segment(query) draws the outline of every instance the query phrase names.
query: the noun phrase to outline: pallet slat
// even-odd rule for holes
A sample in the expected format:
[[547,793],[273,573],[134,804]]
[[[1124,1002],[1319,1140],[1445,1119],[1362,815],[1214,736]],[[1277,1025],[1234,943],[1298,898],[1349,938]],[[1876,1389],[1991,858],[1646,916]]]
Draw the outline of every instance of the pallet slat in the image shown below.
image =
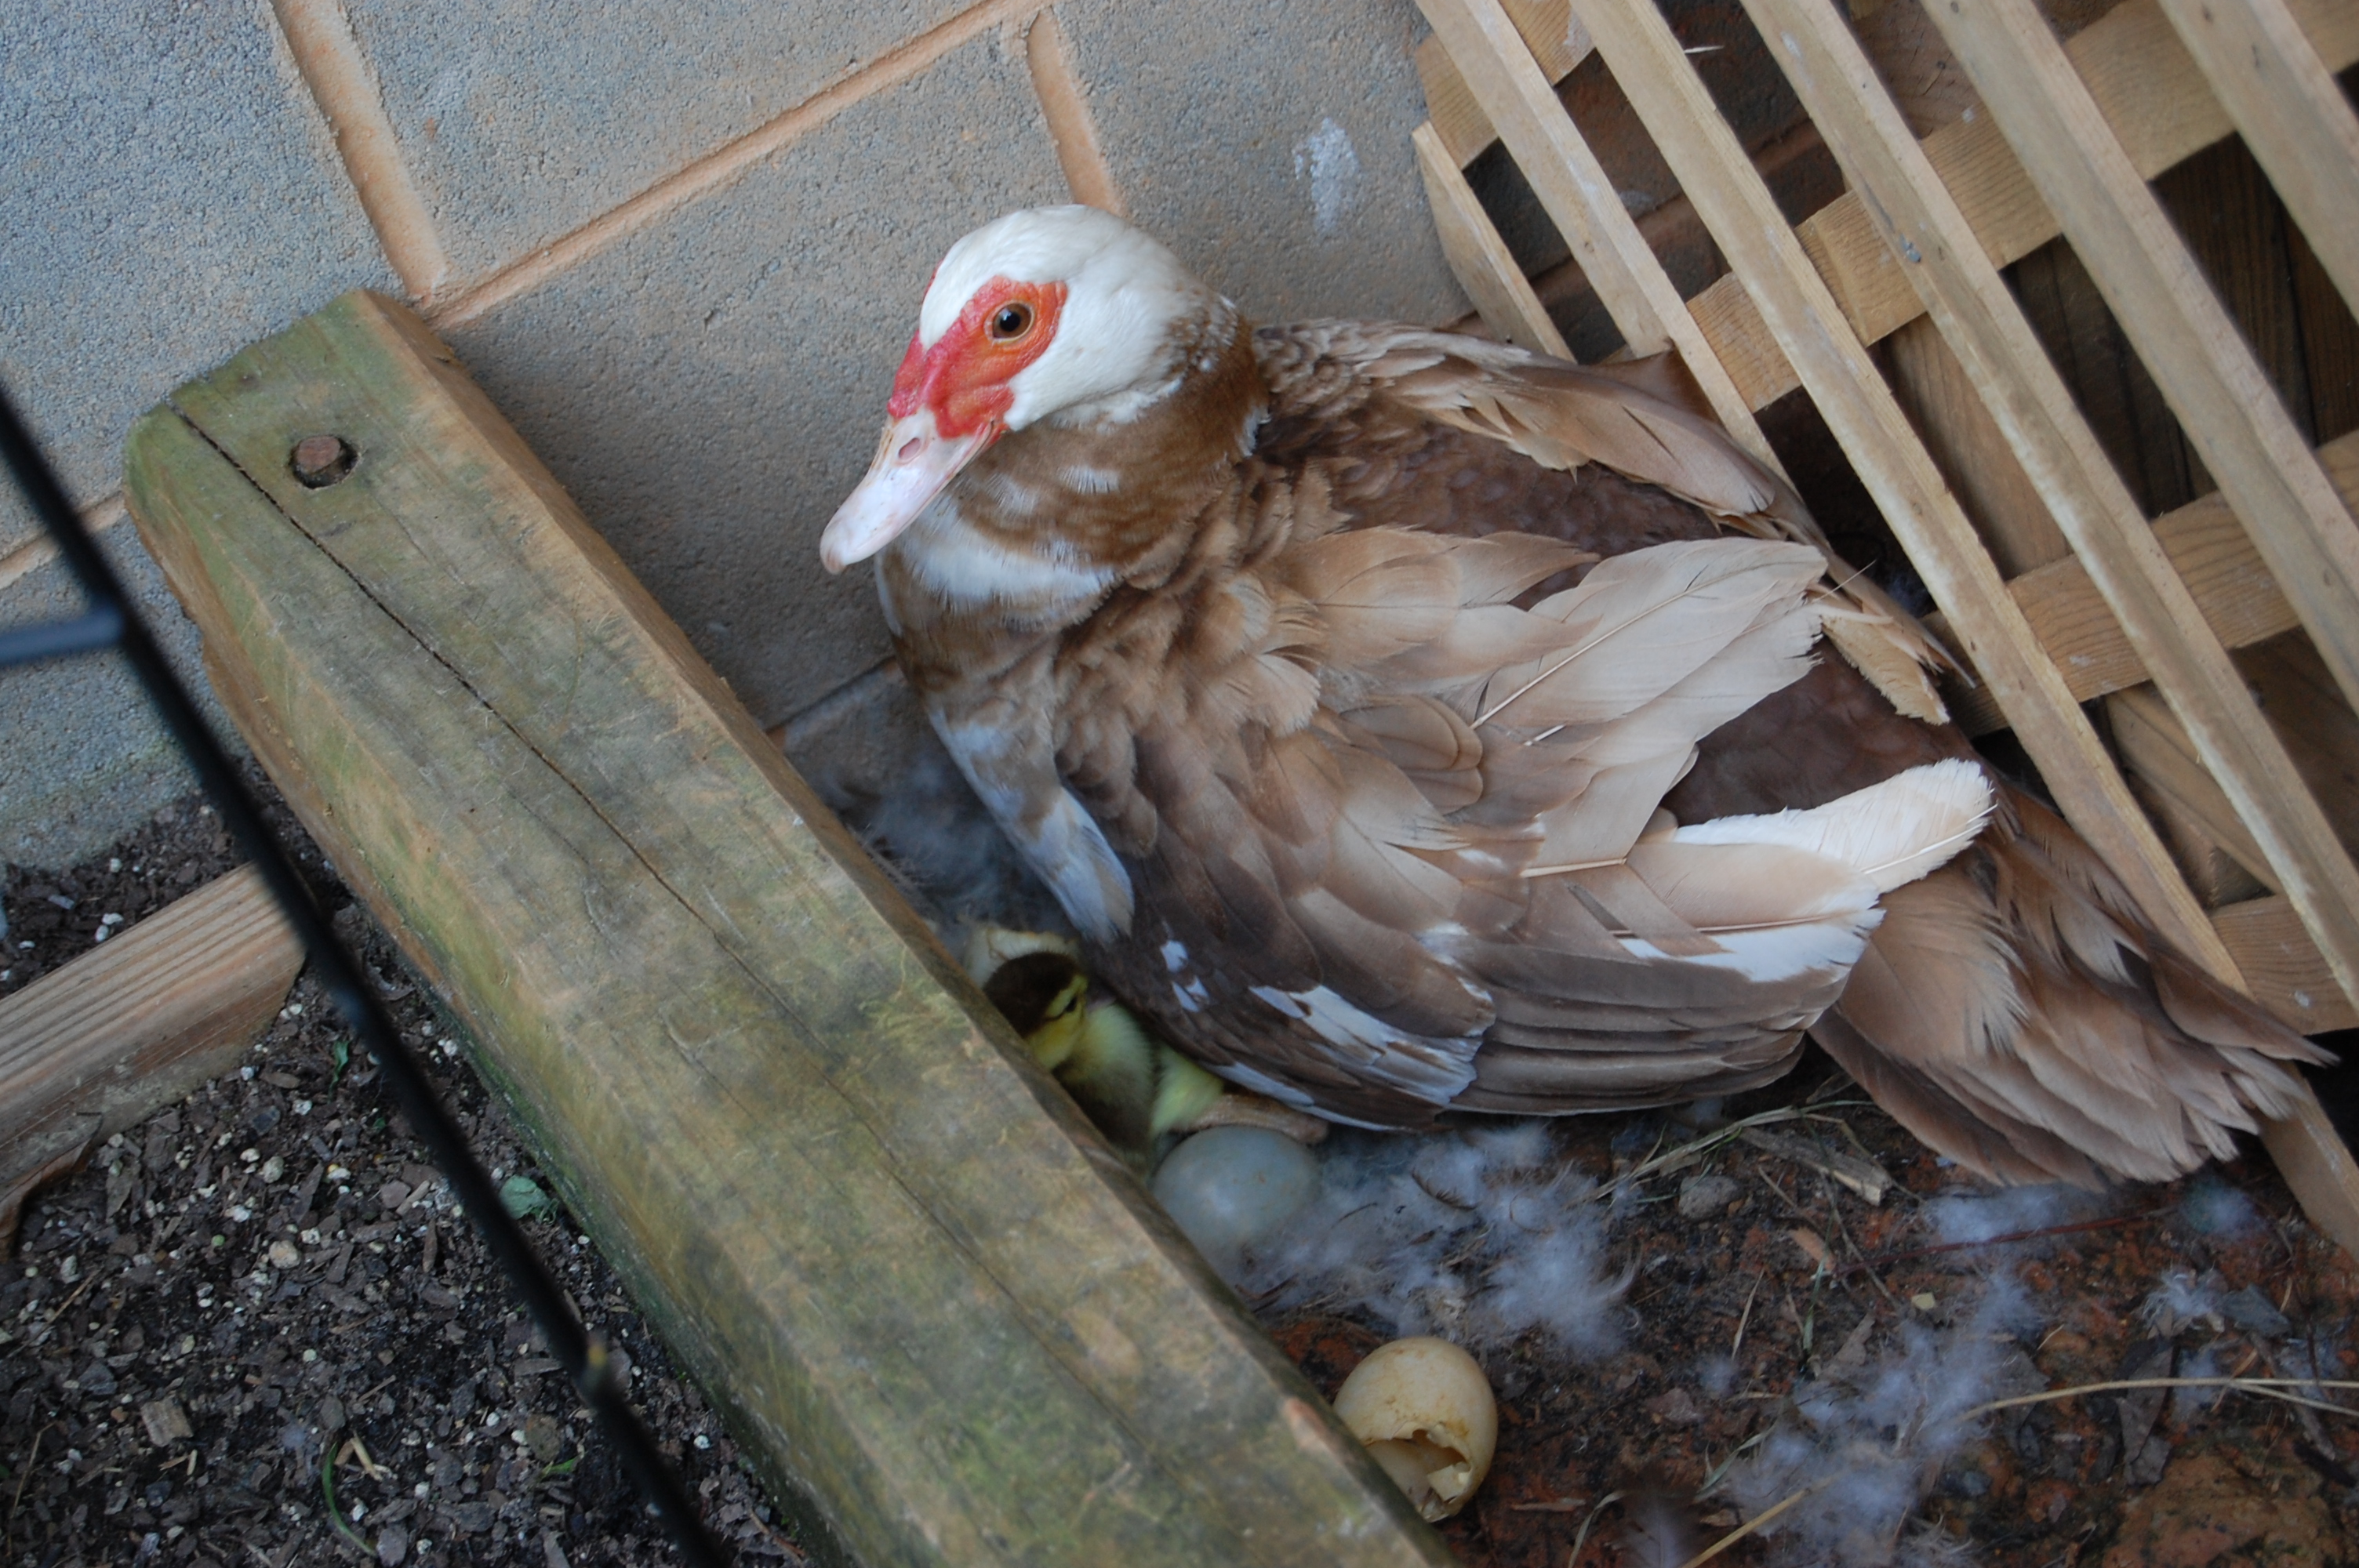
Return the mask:
[[[1498,138],[1492,122],[1438,37],[1430,37],[1418,46],[1414,58],[1428,104],[1430,119],[1440,146],[1458,168],[1464,168]],[[1570,0],[1503,0],[1506,11],[1551,86],[1563,81],[1591,53],[1592,46],[1571,14]]]
[[[2130,0],[2064,45],[2141,174],[2151,178],[2234,128],[2203,90],[2201,75],[2153,0]],[[2259,556],[2222,501],[2209,496],[2156,522],[2164,547],[2221,641],[2231,648],[2249,645],[2299,623]],[[1984,116],[1939,128],[1921,144],[1994,263],[2011,263],[2056,236],[2057,225],[1994,125]],[[2082,563],[2066,559],[2012,579],[2012,589],[2080,701],[2144,681],[2148,676]],[[1882,240],[1857,193],[1850,191],[1799,226],[1798,233],[1864,340],[1874,341],[1922,317],[1922,301]],[[1761,407],[1799,384],[1739,278],[1730,273],[1686,303],[1704,340],[1751,407]],[[2290,12],[2322,60],[2338,70],[2359,59],[2359,8],[2303,0]],[[2320,449],[2320,460],[2346,501],[2359,505],[2359,442],[2347,438]],[[2006,726],[1985,687],[1952,698],[1953,712],[1973,734]],[[2178,113],[2155,108],[2178,97]]]
[[1420,8],[1474,95],[1500,128],[1501,136],[1636,356],[1676,348],[1719,420],[1746,450],[1781,474],[1783,470],[1742,394],[1706,346],[1699,325],[1658,264],[1611,180],[1560,103],[1533,56],[1498,0],[1419,0]]
[[2219,103],[2228,114],[2347,302],[2359,310],[2359,119],[2284,0],[2160,0],[2164,9],[2202,71]]
[[1573,354],[1515,260],[1430,122],[1411,133],[1419,166],[1446,259],[1483,319],[1506,339],[1529,350],[1570,361]]
[[2359,873],[2338,838],[2078,408],[2049,357],[1851,33],[1825,0],[1745,0],[1761,34],[1780,43],[1779,61],[1895,253],[1908,259],[1907,275],[1998,427],[2210,772],[2245,825],[2346,993],[2359,996]]
[[[2217,638],[2231,650],[2249,647],[2299,627],[2299,622],[2246,532],[2216,492],[2155,520],[2154,531]],[[2012,579],[2009,588],[2079,699],[2089,700],[2146,681],[2145,668],[2081,562],[2067,558]],[[2347,503],[2359,507],[2359,431],[2320,447],[2318,458]],[[1985,693],[1976,690],[1951,695],[1953,713],[1968,733],[1978,735],[2005,728],[2006,720]]]
[[[2234,126],[2203,87],[2202,76],[2153,0],[2129,0],[2062,46],[2141,177],[2150,178],[2232,132]],[[2006,266],[2055,238],[2061,230],[1989,115],[1981,114],[1943,126],[1923,140],[1925,150],[1994,263]],[[1856,193],[1846,193],[1799,226],[1805,247],[1823,264],[1855,331],[1867,342],[1875,342],[1922,313],[1922,303],[1884,243]],[[1705,337],[1756,409],[1800,385],[1741,281],[1732,273],[1689,301]],[[2339,0],[2297,0],[2292,12],[2322,61],[2337,71],[2359,60],[2359,8]]]
[[2204,762],[2196,745],[2166,702],[2152,688],[2138,687],[2114,694],[2105,701],[2109,730],[2127,768],[2162,793],[2215,844],[2273,893],[2283,892],[2282,883],[2265,851]]
[[[2310,1029],[2331,1026],[2351,1009],[2333,976],[2353,960],[2330,924],[2359,902],[2359,875],[2229,664],[2166,545],[2200,558],[2203,517],[2188,516],[2168,542],[2144,524],[1995,273],[2012,238],[2027,249],[2057,232],[2029,182],[1984,118],[1915,141],[1848,32],[1799,0],[1747,0],[1763,32],[1783,53],[1856,189],[1799,231],[1790,231],[1649,0],[1576,0],[1576,12],[1730,263],[1730,276],[1692,303],[1711,341],[1786,381],[1756,376],[1747,395],[1806,386],[2007,713],[2040,729],[2024,739],[2071,819],[2123,877],[2167,937],[2224,977]],[[2061,487],[2072,544],[2099,557],[2098,616],[2126,643],[2111,596],[2209,731],[2207,744],[2275,835],[2273,875],[2299,863],[2306,915],[2336,951],[2330,968],[2286,896],[2272,896],[2207,916],[2189,890],[1929,455],[1865,354],[1863,340],[1914,320],[1930,304],[1940,336],[1926,334],[1918,390],[1940,435],[1964,443],[1952,458],[2019,454],[2032,481],[2006,492],[2008,504]],[[2345,1247],[2359,1251],[2359,1169],[2310,1097],[2265,1137],[2314,1221]],[[2173,43],[2151,3],[2135,0],[2074,40],[2099,81],[2116,91],[2141,73],[2120,69],[2136,57],[2168,66]],[[2127,119],[2128,134],[2147,156],[2203,128],[2201,115],[2149,101]],[[2216,795],[2220,786],[2192,759],[2197,748],[2157,698],[2195,775]],[[1945,384],[1957,372],[1969,376],[1988,407],[1973,408]],[[2065,567],[2020,529],[2041,570]],[[1898,191],[1900,213],[1869,211],[1868,200]],[[2203,645],[2189,648],[2175,634],[2183,622]],[[1893,298],[1895,282],[1914,297],[1915,309]]]
[[[2359,1026],[2359,1011],[2339,990],[2288,901],[2273,896],[2232,904],[2213,913],[2223,940],[2237,956],[2250,994],[2302,1032],[2314,1033]],[[2312,1218],[2347,1249],[2359,1253],[2347,1219],[2338,1227],[2312,1209]],[[2308,1210],[2311,1200],[2297,1189]]]
[[1930,13],[2164,395],[2190,442],[2236,512],[2351,702],[2359,707],[2359,528],[2194,259],[2031,0],[1978,0],[1972,5],[1931,6]]
[[[467,1025],[480,1067],[514,1105],[572,1206],[778,1489],[843,1556],[871,1563],[1442,1563],[1445,1551],[1112,1157],[444,349],[402,306],[358,292],[252,349],[141,420],[128,447],[125,489],[144,537],[201,629],[216,689],[316,838]],[[292,443],[326,429],[360,453],[350,478],[311,492],[288,472]]]

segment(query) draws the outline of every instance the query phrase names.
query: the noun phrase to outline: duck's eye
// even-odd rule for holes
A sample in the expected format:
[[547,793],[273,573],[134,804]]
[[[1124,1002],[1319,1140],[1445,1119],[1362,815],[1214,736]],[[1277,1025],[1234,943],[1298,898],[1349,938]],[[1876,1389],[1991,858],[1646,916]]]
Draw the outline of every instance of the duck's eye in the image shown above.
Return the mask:
[[1008,341],[1020,338],[1030,330],[1035,319],[1035,313],[1030,306],[1018,300],[1003,305],[991,318],[988,330],[990,335],[995,341]]

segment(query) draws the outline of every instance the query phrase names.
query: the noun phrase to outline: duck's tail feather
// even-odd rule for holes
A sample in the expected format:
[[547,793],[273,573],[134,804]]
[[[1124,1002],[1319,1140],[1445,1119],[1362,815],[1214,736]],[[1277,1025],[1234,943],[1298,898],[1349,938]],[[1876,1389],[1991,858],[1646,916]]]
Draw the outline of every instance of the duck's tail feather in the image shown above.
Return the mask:
[[2144,927],[2125,891],[2061,819],[2017,790],[2007,790],[2005,813],[1969,851],[1929,877],[1886,895],[1885,916],[1836,1004],[1812,1029],[1813,1037],[1897,1119],[1937,1151],[1992,1180],[2100,1184],[2108,1177],[2168,1181],[2234,1149],[2233,1133],[2290,1112],[2300,1088],[2294,1063],[2332,1059],[2249,1000],[2227,989]]

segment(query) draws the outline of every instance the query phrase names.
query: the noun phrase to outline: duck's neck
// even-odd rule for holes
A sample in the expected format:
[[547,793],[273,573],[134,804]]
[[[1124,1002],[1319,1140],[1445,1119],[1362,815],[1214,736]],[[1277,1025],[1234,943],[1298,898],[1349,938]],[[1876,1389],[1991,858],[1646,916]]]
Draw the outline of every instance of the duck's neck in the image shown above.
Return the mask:
[[1004,438],[979,456],[878,560],[879,591],[905,665],[922,688],[989,676],[1048,638],[1085,619],[1119,583],[1148,587],[1184,556],[1210,504],[1234,489],[1267,399],[1245,327],[1231,314],[1179,353],[1170,389],[1141,405],[1071,419],[1053,416]]

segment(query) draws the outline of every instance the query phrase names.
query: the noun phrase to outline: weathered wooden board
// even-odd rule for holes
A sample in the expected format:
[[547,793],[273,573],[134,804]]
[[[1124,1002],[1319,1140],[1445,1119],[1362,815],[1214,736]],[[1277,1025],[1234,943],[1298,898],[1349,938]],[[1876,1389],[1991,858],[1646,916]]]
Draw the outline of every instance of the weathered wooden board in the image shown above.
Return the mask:
[[23,1199],[39,1184],[79,1165],[94,1141],[129,1126],[231,1068],[273,1019],[302,964],[302,951],[256,874],[242,869],[206,885],[0,1001],[0,1250],[11,1241]]
[[[846,1557],[873,1563],[1441,1563],[1445,1552],[1079,1118],[442,347],[401,306],[356,292],[178,392],[134,431],[125,489],[144,536],[202,630],[216,689],[322,847],[470,1028],[482,1068],[517,1108],[577,1212],[777,1483]],[[348,479],[313,491],[289,471],[294,444],[327,431],[359,455]]]

